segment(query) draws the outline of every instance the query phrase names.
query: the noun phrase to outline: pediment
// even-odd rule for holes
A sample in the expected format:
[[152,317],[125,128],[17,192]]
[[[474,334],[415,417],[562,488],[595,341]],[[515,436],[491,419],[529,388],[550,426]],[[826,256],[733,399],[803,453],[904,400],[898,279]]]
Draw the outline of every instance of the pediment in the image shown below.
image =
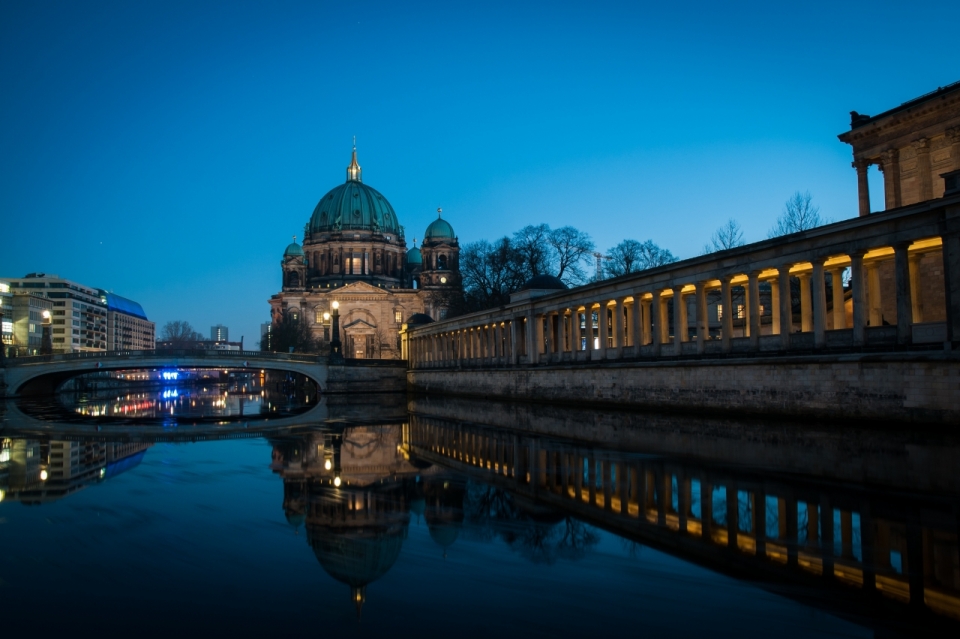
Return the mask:
[[352,282],[335,290],[337,295],[340,296],[346,294],[357,295],[355,294],[368,295],[374,294],[389,295],[394,294],[388,289],[373,286],[365,282]]
[[358,319],[343,326],[344,330],[348,329],[357,328],[361,329],[368,328],[372,330],[376,330],[376,327],[363,319]]

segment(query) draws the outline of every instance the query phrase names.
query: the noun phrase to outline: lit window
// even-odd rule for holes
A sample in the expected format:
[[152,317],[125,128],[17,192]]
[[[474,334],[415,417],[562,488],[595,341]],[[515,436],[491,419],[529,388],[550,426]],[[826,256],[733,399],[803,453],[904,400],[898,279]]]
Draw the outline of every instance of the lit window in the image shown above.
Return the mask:
[[744,306],[745,305],[739,304],[737,306],[737,313],[736,317],[739,319],[744,319],[744,315],[745,311]]
[[761,316],[764,315],[764,309],[765,309],[764,305],[759,305],[759,313]]
[[723,315],[723,308],[722,304],[718,304],[717,307],[717,319],[718,321],[722,319]]
[[398,323],[402,323],[402,311],[395,311],[395,322]]
[[318,308],[315,312],[315,322],[318,323],[322,323],[324,320],[323,315],[323,311],[319,309]]

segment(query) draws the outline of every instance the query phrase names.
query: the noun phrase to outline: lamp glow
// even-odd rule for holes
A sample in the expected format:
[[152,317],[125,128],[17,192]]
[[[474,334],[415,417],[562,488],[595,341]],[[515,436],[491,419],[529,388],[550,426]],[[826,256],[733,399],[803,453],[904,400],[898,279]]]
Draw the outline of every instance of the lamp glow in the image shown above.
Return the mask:
[[338,476],[334,478],[334,484],[337,488],[338,487],[341,485],[341,478]]
[[325,461],[324,466],[325,470],[329,470],[332,468],[332,464],[330,460],[329,459]]
[[334,309],[338,309],[339,307],[339,302],[337,301],[333,301],[332,304],[332,308]]
[[329,321],[331,316],[329,312],[325,312],[324,311],[323,316],[324,321]]
[[46,481],[48,477],[48,473],[45,469],[40,471],[40,477],[41,481]]

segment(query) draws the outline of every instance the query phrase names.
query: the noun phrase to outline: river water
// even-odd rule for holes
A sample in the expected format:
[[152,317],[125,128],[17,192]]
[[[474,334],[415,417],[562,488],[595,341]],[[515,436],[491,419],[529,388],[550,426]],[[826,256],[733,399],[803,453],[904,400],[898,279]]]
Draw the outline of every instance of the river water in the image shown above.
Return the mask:
[[655,637],[876,637],[959,636],[960,568],[958,549],[960,440],[944,433],[592,410],[403,395],[318,397],[297,384],[258,385],[256,380],[227,378],[156,386],[94,388],[45,399],[2,404],[0,439],[0,594],[3,636],[49,636],[81,632],[146,636],[193,635],[400,636],[593,636],[617,633]]

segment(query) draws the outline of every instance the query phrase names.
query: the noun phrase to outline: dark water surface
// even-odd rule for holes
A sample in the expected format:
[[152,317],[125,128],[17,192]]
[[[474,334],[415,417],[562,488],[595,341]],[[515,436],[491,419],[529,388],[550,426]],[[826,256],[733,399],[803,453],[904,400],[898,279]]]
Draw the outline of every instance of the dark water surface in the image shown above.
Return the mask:
[[[256,411],[226,410],[232,393],[219,388],[202,397],[215,417],[230,413],[232,420],[203,420],[190,410],[172,420],[136,422],[122,402],[162,401],[164,389],[93,397],[89,393],[60,397],[58,405],[4,403],[0,440],[0,590],[3,636],[55,636],[91,630],[106,636],[270,636],[503,636],[836,637],[960,636],[960,563],[957,550],[960,441],[947,435],[851,429],[829,424],[792,424],[578,410],[425,397],[382,396],[324,397],[275,415],[246,394]],[[101,399],[108,412],[64,419]]]

